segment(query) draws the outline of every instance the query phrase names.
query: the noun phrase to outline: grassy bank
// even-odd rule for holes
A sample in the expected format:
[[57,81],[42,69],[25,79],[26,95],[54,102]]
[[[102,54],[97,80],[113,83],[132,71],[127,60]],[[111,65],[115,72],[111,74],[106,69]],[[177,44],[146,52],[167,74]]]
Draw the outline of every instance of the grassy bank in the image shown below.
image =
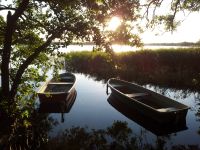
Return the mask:
[[68,53],[66,56],[67,69],[71,71],[86,73],[106,80],[111,77],[119,77],[131,81],[135,81],[141,83],[151,83],[166,86],[175,87],[200,89],[200,47],[195,49],[165,49],[153,51],[149,50],[145,50],[133,52],[128,52],[118,53],[112,56],[106,53],[102,52],[76,52]]

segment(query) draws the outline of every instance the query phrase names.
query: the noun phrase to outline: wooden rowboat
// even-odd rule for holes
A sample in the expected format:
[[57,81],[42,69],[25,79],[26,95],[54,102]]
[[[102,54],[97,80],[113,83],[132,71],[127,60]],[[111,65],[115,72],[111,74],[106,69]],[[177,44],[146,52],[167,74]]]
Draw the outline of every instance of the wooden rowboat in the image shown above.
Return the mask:
[[108,87],[110,88],[114,96],[116,97],[124,103],[130,106],[134,109],[147,116],[153,119],[159,123],[172,123],[177,124],[178,122],[182,122],[185,120],[189,107],[176,101],[157,93],[147,89],[143,87],[133,83],[128,82],[123,80],[112,78],[108,80],[107,85],[107,90],[108,92]]
[[76,78],[74,74],[70,73],[61,73],[57,79],[53,78],[49,81],[44,84],[39,90],[37,93],[39,97],[40,103],[46,103],[59,102],[66,103],[68,99],[70,99],[74,96],[75,86]]

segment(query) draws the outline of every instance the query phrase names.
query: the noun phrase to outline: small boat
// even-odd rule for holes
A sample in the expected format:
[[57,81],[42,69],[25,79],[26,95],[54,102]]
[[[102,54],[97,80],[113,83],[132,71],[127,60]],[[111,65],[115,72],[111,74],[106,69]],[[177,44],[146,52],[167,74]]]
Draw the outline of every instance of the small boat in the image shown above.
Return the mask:
[[129,105],[126,104],[121,101],[116,96],[115,98],[114,94],[110,94],[110,95],[107,100],[109,104],[119,112],[125,116],[126,117],[133,121],[147,130],[158,136],[164,136],[170,134],[175,133],[186,130],[188,129],[186,125],[186,120],[182,120],[182,122],[177,122],[177,124],[167,123],[169,124],[160,124],[149,117],[146,116],[134,109]]
[[53,78],[49,81],[44,84],[39,90],[37,93],[39,97],[40,103],[59,103],[57,102],[66,103],[67,101],[67,100],[74,96],[75,86],[76,78],[74,74],[70,73],[61,73],[57,78]]
[[147,89],[139,85],[122,80],[113,78],[112,78],[108,80],[107,85],[107,93],[108,91],[108,87],[110,88],[112,93],[116,97],[124,103],[130,106],[134,109],[160,123],[164,124],[165,123],[170,123],[177,124],[178,122],[182,122],[185,120],[189,107],[176,101],[157,93]]

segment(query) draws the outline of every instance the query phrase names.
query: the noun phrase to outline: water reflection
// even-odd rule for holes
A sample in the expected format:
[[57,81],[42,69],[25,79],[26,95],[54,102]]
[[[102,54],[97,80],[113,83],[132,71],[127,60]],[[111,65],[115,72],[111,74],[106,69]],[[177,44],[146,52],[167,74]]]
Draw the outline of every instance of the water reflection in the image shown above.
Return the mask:
[[64,115],[65,113],[69,113],[75,101],[77,93],[76,90],[73,90],[71,94],[72,95],[69,99],[68,98],[66,103],[54,102],[56,101],[52,102],[48,102],[40,103],[38,112],[41,113],[61,113],[61,122],[64,122]]
[[[36,110],[32,110],[32,112],[28,118],[24,118],[20,116],[11,120],[15,120],[10,122],[12,122],[12,124],[4,124],[4,126],[1,126],[0,133],[0,149],[3,150],[24,150],[35,149],[39,149],[43,144],[48,142],[48,133],[52,128],[53,126],[57,125],[57,123],[53,118],[49,118],[47,114],[39,114]],[[4,120],[1,120],[1,125],[3,121]]]
[[187,128],[186,123],[186,119],[180,121],[182,122],[177,122],[175,125],[174,123],[168,124],[159,124],[147,116],[146,116],[143,114],[142,114],[136,110],[132,108],[126,104],[123,103],[117,98],[113,96],[115,95],[111,94],[108,99],[109,104],[110,104],[118,111],[124,115],[128,118],[140,125],[142,126],[153,133],[158,136],[165,135],[178,132],[184,130],[188,129]]
[[[95,148],[104,150],[111,149],[124,149],[145,150],[149,149],[154,150],[182,150],[180,149],[186,150],[199,149],[200,138],[198,133],[199,127],[199,96],[199,92],[190,92],[186,93],[182,90],[163,88],[151,85],[143,85],[150,89],[160,93],[164,92],[165,96],[168,96],[193,108],[189,110],[186,118],[188,130],[184,129],[184,123],[183,127],[170,129],[166,128],[167,132],[166,135],[160,126],[155,129],[153,125],[149,125],[150,121],[132,116],[127,117],[110,105],[107,101],[108,97],[106,94],[106,86],[104,81],[96,81],[94,77],[91,78],[84,74],[76,74],[77,80],[76,88],[77,92],[77,96],[75,101],[70,109],[64,110],[69,113],[63,113],[65,121],[63,123],[59,123],[62,118],[60,111],[54,110],[47,110],[46,113],[40,113],[42,107],[38,109],[33,109],[34,107],[23,108],[30,112],[28,116],[22,117],[20,113],[13,119],[12,123],[7,123],[10,121],[0,118],[0,150],[11,149],[13,150],[18,149],[50,149],[54,150],[59,149],[59,150],[66,149],[95,149]],[[145,127],[144,123],[145,121],[149,123]],[[56,108],[55,104],[52,109]],[[162,136],[156,136],[158,135],[164,135]]]
[[136,135],[132,129],[128,127],[128,123],[121,121],[114,121],[111,125],[104,129],[92,129],[85,127],[81,127],[77,126],[75,127],[67,128],[60,134],[55,137],[51,138],[48,137],[47,134],[56,124],[55,120],[44,115],[38,114],[36,113],[32,123],[32,128],[25,128],[23,125],[15,129],[16,131],[9,136],[7,135],[6,137],[1,135],[0,139],[0,148],[3,150],[12,149],[10,150],[25,149],[30,149],[39,150],[43,149],[54,150],[67,150],[65,149],[74,150],[78,149],[93,150],[123,150],[127,149],[142,150],[171,150],[193,150],[193,149],[197,150],[199,149],[198,145],[174,145],[170,148],[167,147],[167,141],[171,140],[169,136],[157,137],[153,143],[146,143],[146,132],[141,132],[141,135]]

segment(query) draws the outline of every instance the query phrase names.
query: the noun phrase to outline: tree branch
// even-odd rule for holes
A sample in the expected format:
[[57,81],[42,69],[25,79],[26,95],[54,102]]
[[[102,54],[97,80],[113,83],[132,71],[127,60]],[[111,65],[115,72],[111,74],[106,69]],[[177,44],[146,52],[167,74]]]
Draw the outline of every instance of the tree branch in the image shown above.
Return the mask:
[[0,7],[0,11],[5,10],[11,10],[16,11],[16,8],[8,7],[4,6],[6,7]]
[[144,16],[149,23],[149,9],[150,9],[152,5],[156,5],[153,7],[152,16],[152,18],[155,16],[157,7],[159,7],[163,2],[163,0],[150,0],[152,1],[148,1],[150,2],[148,3],[140,6],[145,7],[146,7],[146,11],[144,12],[143,16],[143,18]]
[[33,62],[35,58],[37,58],[39,54],[47,48],[56,37],[56,35],[52,35],[46,42],[34,50],[34,53],[29,56],[22,64],[19,68],[17,72],[13,81],[13,82],[10,94],[11,94],[11,97],[14,97],[16,95],[17,91],[17,89],[20,83],[21,83],[21,79],[23,78],[21,78],[23,74],[29,65]]
[[[175,2],[174,13],[173,13],[173,22],[176,15],[178,9],[178,5],[180,5],[180,0],[176,0],[176,2]],[[173,10],[173,6],[172,6],[172,10]],[[172,4],[173,5],[173,4]]]
[[17,20],[23,13],[26,9],[29,3],[29,0],[22,0],[22,1],[19,5],[19,6],[16,10],[14,14],[12,16],[13,22],[16,22]]

